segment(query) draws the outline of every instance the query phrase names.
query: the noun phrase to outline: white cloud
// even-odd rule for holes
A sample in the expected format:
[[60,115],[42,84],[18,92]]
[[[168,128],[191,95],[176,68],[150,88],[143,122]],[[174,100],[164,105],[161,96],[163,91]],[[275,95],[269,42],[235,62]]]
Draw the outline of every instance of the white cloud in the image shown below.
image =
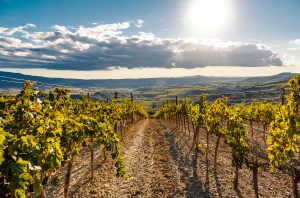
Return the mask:
[[56,57],[55,56],[47,55],[42,55],[41,57],[45,59],[56,59]]
[[1,34],[4,35],[9,36],[14,34],[18,32],[22,33],[26,33],[27,32],[23,29],[31,28],[35,28],[36,26],[33,24],[29,23],[23,26],[20,26],[12,28],[8,28],[0,27],[0,36]]
[[300,39],[298,39],[290,41],[291,44],[296,44],[294,45],[300,46]]
[[[178,68],[195,68],[209,66],[265,66],[272,65],[281,66],[283,63],[276,53],[272,51],[269,47],[261,43],[247,43],[227,41],[222,41],[217,39],[203,40],[181,38],[173,39],[156,37],[153,33],[145,32],[132,33],[130,36],[122,31],[128,30],[132,25],[139,27],[143,24],[142,19],[136,21],[98,25],[87,27],[81,26],[73,28],[57,25],[52,26],[52,31],[44,32],[37,32],[24,31],[24,28],[35,27],[32,23],[14,28],[0,28],[0,63],[0,67],[37,68],[84,70],[105,69],[116,66],[131,68],[147,67],[158,68],[171,68],[175,66]],[[23,37],[15,37],[13,32],[19,32],[23,34]]]
[[22,42],[20,39],[12,38],[13,37],[8,37],[0,36],[0,46],[2,46],[2,48],[17,47],[19,47]]
[[144,22],[143,20],[139,19],[138,19],[135,24],[135,25],[137,28],[141,28],[143,26]]
[[288,49],[289,51],[293,51],[300,52],[300,39],[294,39],[296,40],[291,40],[289,43],[290,45]]
[[92,38],[93,39],[102,40],[107,37],[110,37],[120,35],[122,32],[119,30],[127,29],[130,27],[130,23],[128,22],[124,22],[120,23],[108,24],[103,25],[99,25],[91,27],[87,27],[79,26],[79,27],[74,33],[74,34],[79,36],[80,37]]
[[53,28],[51,29],[57,30],[55,31],[61,32],[66,34],[69,33],[68,29],[64,26],[55,25],[51,27]]
[[285,64],[286,65],[290,65],[295,66],[297,63],[297,61],[294,55],[287,54],[283,54],[282,59]]
[[0,34],[0,48],[4,48],[2,49],[6,50],[10,48],[21,48],[19,49],[24,48],[30,47],[33,45],[30,43],[24,42],[21,40],[13,37],[1,36]]
[[27,56],[31,54],[29,51],[17,51],[13,54],[16,56],[23,57]]

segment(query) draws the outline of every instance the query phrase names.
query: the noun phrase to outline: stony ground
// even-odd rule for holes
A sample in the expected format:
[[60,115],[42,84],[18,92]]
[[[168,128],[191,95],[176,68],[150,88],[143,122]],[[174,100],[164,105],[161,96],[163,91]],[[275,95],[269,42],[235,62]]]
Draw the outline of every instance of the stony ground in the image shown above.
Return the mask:
[[[88,149],[83,149],[82,153],[75,159],[70,190],[70,197],[104,197],[106,198],[145,197],[255,197],[252,185],[252,172],[244,166],[240,171],[239,191],[235,191],[232,184],[233,178],[233,169],[231,166],[231,150],[221,139],[218,158],[218,166],[215,171],[213,164],[213,155],[216,138],[211,135],[209,148],[210,147],[207,157],[205,152],[206,142],[206,134],[202,130],[200,135],[202,147],[198,153],[191,149],[192,139],[189,135],[187,130],[178,129],[173,123],[169,123],[157,120],[144,120],[133,126],[124,136],[122,142],[122,147],[124,159],[127,170],[127,178],[116,178],[114,166],[112,159],[103,160],[102,152],[98,151],[95,154],[95,177],[93,181],[90,178],[90,158]],[[290,177],[282,173],[270,174],[268,167],[261,167],[259,170],[259,189],[260,197],[292,197]],[[61,184],[56,187],[49,185],[47,187],[47,197],[63,197],[63,176]],[[60,171],[63,175],[65,172],[65,166]]]

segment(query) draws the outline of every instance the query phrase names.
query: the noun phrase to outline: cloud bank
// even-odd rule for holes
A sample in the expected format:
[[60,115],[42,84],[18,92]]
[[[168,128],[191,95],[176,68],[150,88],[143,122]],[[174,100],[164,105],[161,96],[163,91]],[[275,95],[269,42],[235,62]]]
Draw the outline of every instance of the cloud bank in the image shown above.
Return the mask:
[[[158,68],[184,68],[189,69],[208,66],[267,66],[271,65],[276,66],[280,66],[283,64],[278,55],[265,45],[260,43],[225,42],[218,40],[199,40],[183,38],[169,39],[171,38],[161,38],[151,33],[139,31],[145,21],[142,20],[100,25],[95,23],[89,27],[69,27],[57,25],[52,26],[49,31],[37,31],[37,27],[33,24],[27,24],[23,26],[11,28],[0,27],[0,67],[5,68],[39,68],[67,70],[101,70],[116,67],[139,68],[137,67]],[[128,33],[136,30],[136,33]]]

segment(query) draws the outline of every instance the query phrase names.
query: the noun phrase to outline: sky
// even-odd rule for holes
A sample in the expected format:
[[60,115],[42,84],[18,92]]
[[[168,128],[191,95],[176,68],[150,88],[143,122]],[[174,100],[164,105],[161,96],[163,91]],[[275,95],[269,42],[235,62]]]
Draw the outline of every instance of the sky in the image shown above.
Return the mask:
[[40,76],[68,78],[97,79],[139,78],[172,77],[198,75],[213,76],[257,76],[272,75],[284,72],[300,72],[300,0],[294,0],[153,0],[149,1],[133,0],[27,0],[0,0],[0,71],[7,71]]

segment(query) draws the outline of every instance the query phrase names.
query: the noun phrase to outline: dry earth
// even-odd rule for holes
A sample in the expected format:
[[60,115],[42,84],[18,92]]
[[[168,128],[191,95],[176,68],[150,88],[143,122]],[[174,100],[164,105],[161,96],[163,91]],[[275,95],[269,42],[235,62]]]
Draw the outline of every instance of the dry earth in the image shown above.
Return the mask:
[[[233,190],[233,169],[231,166],[231,150],[221,139],[219,150],[217,171],[213,166],[213,156],[216,137],[211,136],[209,153],[207,158],[205,154],[206,140],[206,135],[204,131],[201,131],[201,141],[202,147],[198,153],[191,149],[192,141],[187,131],[179,129],[172,123],[168,123],[164,121],[150,119],[142,121],[133,126],[123,137],[122,146],[124,160],[127,170],[127,178],[116,178],[114,166],[112,159],[108,158],[107,162],[103,160],[102,152],[99,151],[95,152],[95,177],[92,182],[90,178],[90,158],[88,149],[84,149],[79,156],[75,159],[70,190],[70,197],[103,197],[107,198],[144,197],[245,197],[255,197],[252,185],[252,172],[244,166],[240,171],[239,191]],[[260,197],[292,197],[291,184],[289,176],[281,173],[271,174],[267,166],[259,168],[259,189]],[[57,187],[47,185],[47,193],[48,197],[63,197],[63,184],[64,178],[62,178],[61,184]],[[64,175],[66,166],[59,171]],[[98,150],[95,146],[95,151]]]

